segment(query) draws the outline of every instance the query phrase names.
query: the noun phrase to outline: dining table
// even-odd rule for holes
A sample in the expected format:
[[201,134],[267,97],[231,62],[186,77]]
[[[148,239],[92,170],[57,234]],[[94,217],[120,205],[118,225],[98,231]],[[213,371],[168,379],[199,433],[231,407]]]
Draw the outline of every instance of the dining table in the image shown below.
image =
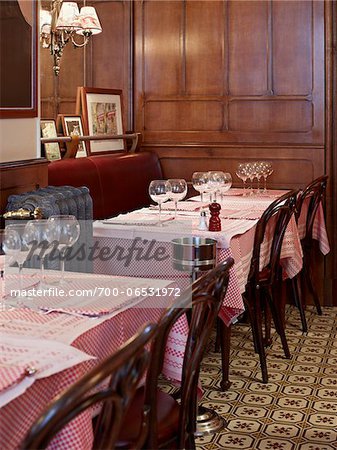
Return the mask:
[[[230,256],[234,258],[235,263],[230,272],[230,281],[219,316],[227,326],[235,322],[244,310],[242,295],[244,293],[249,271],[253,249],[256,224],[268,206],[287,191],[283,190],[268,190],[266,194],[245,195],[242,189],[232,188],[223,195],[220,204],[221,231],[198,230],[201,211],[205,211],[209,221],[209,202],[201,202],[200,196],[179,202],[176,215],[174,202],[170,201],[162,204],[161,224],[158,224],[158,207],[152,206],[104,220],[95,221],[93,227],[94,240],[98,254],[105,249],[114,249],[106,258],[95,258],[93,262],[95,273],[144,277],[163,277],[178,280],[186,284],[191,281],[191,274],[180,272],[174,268],[172,249],[172,239],[186,237],[199,237],[215,239],[217,249],[217,262],[223,261]],[[281,251],[281,262],[284,278],[292,278],[300,272],[303,262],[303,255],[300,240],[304,233],[306,208],[305,207],[297,225],[295,217],[291,218],[286,231]],[[326,255],[329,251],[329,245],[322,206],[320,205],[313,228],[313,237],[318,240],[322,253]],[[159,249],[167,257],[160,259],[156,258],[144,260],[138,257],[134,251],[130,257],[130,249],[135,248],[135,244],[145,252],[150,242],[154,249]],[[269,263],[269,252],[273,237],[273,228],[267,227],[260,257],[260,268],[262,269]],[[126,257],[118,257],[118,249],[127,253],[130,258],[126,265]]]
[[[191,272],[178,270],[174,264],[172,240],[183,237],[197,237],[215,239],[217,248],[216,257],[218,263],[230,256],[236,261],[231,270],[228,288],[219,315],[227,327],[236,322],[244,310],[242,295],[245,289],[252,255],[256,224],[267,207],[286,191],[268,190],[267,194],[246,196],[241,189],[232,188],[221,198],[221,231],[198,230],[201,211],[205,211],[209,221],[209,203],[203,202],[197,197],[178,203],[176,218],[173,201],[163,204],[161,221],[158,225],[158,207],[152,206],[108,219],[93,222],[93,250],[90,255],[95,271],[91,274],[66,272],[68,283],[64,291],[76,293],[72,297],[60,295],[62,286],[53,286],[51,291],[25,299],[13,309],[0,311],[0,344],[2,348],[0,363],[0,448],[16,449],[33,423],[52,399],[74,383],[97,363],[110,355],[148,322],[158,322],[163,311],[175,298],[167,295],[169,287],[178,294],[192,285]],[[302,250],[300,240],[305,231],[305,205],[298,223],[292,217],[287,228],[281,252],[281,262],[285,279],[294,277],[302,268]],[[57,434],[50,444],[50,449],[90,448],[93,442],[92,411],[80,415]],[[163,373],[172,380],[180,381],[188,327],[187,318],[183,316],[172,329],[166,346]],[[313,238],[317,240],[322,253],[327,254],[330,248],[321,204],[314,221]],[[260,261],[261,269],[267,265],[274,231],[270,228],[266,230]],[[6,304],[12,283],[17,282],[17,277],[5,269],[5,277],[1,279],[1,292]],[[40,274],[34,269],[25,270],[24,287],[38,286]],[[157,290],[157,295],[138,295],[142,292],[148,293],[149,286]],[[55,271],[47,271],[47,278],[55,276]]]
[[[17,288],[18,282],[14,267],[10,269],[1,280],[2,301],[10,305],[16,300],[16,307],[0,310],[0,448],[8,450],[17,449],[34,422],[53,399],[77,381],[92,368],[113,353],[146,323],[158,323],[165,308],[175,301],[178,292],[172,280],[138,278],[66,272],[66,281],[60,285],[57,271],[46,271],[50,285],[39,285],[41,275],[34,269],[24,269],[22,292],[26,294],[19,299],[12,298],[13,290]],[[93,438],[92,417],[95,411],[87,410],[68,424],[54,437],[48,448],[59,449],[79,448],[83,450],[92,448]],[[173,328],[168,338],[165,353],[163,374],[173,380],[180,381],[188,325],[186,317],[182,316]]]

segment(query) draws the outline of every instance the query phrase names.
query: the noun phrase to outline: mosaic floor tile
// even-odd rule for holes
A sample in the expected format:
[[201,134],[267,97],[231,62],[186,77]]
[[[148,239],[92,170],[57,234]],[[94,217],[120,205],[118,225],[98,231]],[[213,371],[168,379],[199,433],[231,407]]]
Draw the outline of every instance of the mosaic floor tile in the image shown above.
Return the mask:
[[298,312],[292,307],[287,307],[287,337],[292,357],[288,360],[284,358],[282,347],[278,336],[272,335],[272,345],[267,350],[267,359],[269,375],[269,384],[262,384],[259,358],[254,352],[250,328],[245,324],[238,324],[233,327],[231,349],[230,377],[232,384],[228,392],[221,392],[220,386],[221,376],[221,364],[220,355],[214,352],[214,340],[210,344],[208,353],[204,359],[200,378],[205,391],[201,403],[216,410],[228,422],[226,427],[222,432],[196,439],[197,450],[229,449],[228,450],[337,450],[337,308],[323,308],[323,315],[318,317],[315,308],[308,306],[306,312],[309,331],[306,335],[301,332],[301,324]]

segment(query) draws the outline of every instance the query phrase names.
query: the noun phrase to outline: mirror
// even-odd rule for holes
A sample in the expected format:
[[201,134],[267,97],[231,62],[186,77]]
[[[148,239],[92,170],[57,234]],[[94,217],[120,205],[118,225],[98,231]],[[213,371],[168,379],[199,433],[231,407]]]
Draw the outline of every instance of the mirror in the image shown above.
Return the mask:
[[34,0],[0,0],[0,118],[12,118],[37,117],[37,63],[36,59],[37,55],[37,2]]

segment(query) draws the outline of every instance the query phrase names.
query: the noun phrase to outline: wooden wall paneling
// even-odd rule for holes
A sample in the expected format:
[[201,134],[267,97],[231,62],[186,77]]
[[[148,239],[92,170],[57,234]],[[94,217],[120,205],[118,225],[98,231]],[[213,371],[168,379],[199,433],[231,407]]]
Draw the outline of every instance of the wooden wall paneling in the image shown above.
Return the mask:
[[331,304],[337,305],[337,298],[336,294],[337,286],[337,106],[337,23],[335,19],[337,16],[337,7],[336,2],[327,2],[325,6],[326,8],[326,25],[325,29],[326,41],[326,54],[325,61],[326,83],[326,114],[325,118],[326,130],[325,136],[326,148],[326,172],[329,176],[329,180],[327,188],[326,205],[326,219],[328,227],[331,250],[330,254],[325,258],[326,266],[326,270],[325,297],[329,299]]
[[7,200],[9,195],[22,193],[38,189],[38,188],[47,186],[48,182],[48,161],[43,158],[38,159],[3,163],[0,164],[0,215],[4,212],[7,204]]
[[[184,80],[185,84],[184,89],[185,94],[190,95],[210,96],[212,95],[223,96],[226,88],[224,85],[225,74],[227,70],[227,61],[225,57],[226,5],[223,1],[214,1],[210,2],[200,1],[194,1],[192,2],[187,2],[184,10],[183,53],[182,67],[185,75]],[[212,70],[215,66],[217,70]]]
[[132,129],[133,125],[128,111],[132,110],[132,99],[130,95],[132,91],[131,56],[131,19],[133,4],[129,1],[120,1],[94,0],[90,2],[96,9],[101,22],[103,31],[100,35],[94,36],[91,40],[91,47],[90,52],[87,52],[86,73],[87,86],[115,89],[120,89],[123,91],[124,111],[124,122],[126,129]]
[[256,95],[254,96],[266,95],[271,93],[268,88],[268,78],[269,38],[268,19],[270,14],[269,1],[228,1],[228,47],[229,69],[229,92],[231,96]]
[[[276,1],[220,2],[200,2],[188,1],[164,2],[147,1],[135,2],[135,85],[136,129],[144,133],[144,143],[173,142],[242,143],[323,144],[324,69],[321,63],[324,56],[324,42],[319,34],[324,24],[324,4],[319,1],[292,2],[289,9],[282,7]],[[291,51],[289,55],[281,46],[286,47],[284,34],[289,22],[295,28],[290,34]],[[308,41],[305,45],[305,52],[301,52],[303,40]],[[286,92],[287,81],[290,88]]]

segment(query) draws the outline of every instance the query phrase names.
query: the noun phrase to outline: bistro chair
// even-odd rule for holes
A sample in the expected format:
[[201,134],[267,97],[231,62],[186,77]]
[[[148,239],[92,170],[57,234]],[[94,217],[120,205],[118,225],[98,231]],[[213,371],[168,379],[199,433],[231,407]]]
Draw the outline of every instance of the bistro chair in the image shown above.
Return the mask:
[[[319,206],[324,197],[327,184],[328,176],[324,175],[319,177],[306,186],[304,190],[299,193],[296,208],[296,220],[298,224],[301,214],[304,209],[303,207],[305,202],[308,202],[305,220],[305,229],[301,242],[303,253],[303,267],[300,273],[302,281],[302,288],[306,284],[313,298],[316,309],[318,314],[322,316],[322,312],[319,297],[312,281],[312,266],[314,258],[313,255],[313,227],[316,214]],[[294,301],[301,313],[302,331],[307,332],[307,326],[304,309],[305,309],[305,297],[299,295],[298,282],[299,280],[297,275],[291,282],[292,286]]]
[[[282,281],[282,270],[280,264],[280,258],[281,250],[286,229],[291,218],[295,211],[297,191],[290,191],[273,202],[265,211],[257,223],[255,232],[253,252],[248,279],[244,296],[244,301],[250,321],[252,329],[255,350],[259,355],[262,374],[262,379],[264,383],[268,383],[268,375],[265,349],[265,345],[269,343],[270,337],[270,312],[272,316],[276,331],[280,336],[284,352],[286,358],[290,358],[290,354],[285,334],[284,315],[284,308],[283,301],[276,291]],[[267,227],[272,227],[272,233],[267,233],[273,236],[269,256],[269,262],[267,266],[261,270],[260,267],[260,259],[262,247],[265,237]],[[265,315],[265,337],[263,336],[262,317],[263,306]]]
[[[115,448],[135,448],[134,443],[141,427],[144,407],[149,411],[150,427],[147,440],[143,448],[148,449],[195,449],[194,434],[196,430],[197,400],[198,383],[200,366],[204,351],[227,288],[229,279],[229,270],[234,262],[231,257],[195,281],[192,286],[192,292],[189,290],[185,291],[179,300],[165,312],[159,324],[159,330],[152,344],[152,356],[145,386],[139,389],[132,402],[126,415],[118,443]],[[162,369],[164,357],[164,351],[169,332],[175,322],[190,309],[191,317],[184,355],[180,393],[180,403],[172,396],[158,389],[158,378]]]
[[[148,324],[110,357],[106,359],[53,401],[42,415],[34,424],[26,436],[21,448],[27,450],[45,449],[53,437],[69,422],[84,411],[103,401],[102,407],[95,423],[93,449],[113,449],[119,434],[125,411],[129,405],[144,374],[150,360],[149,353],[145,347],[156,331],[156,325]],[[146,437],[147,424],[145,413],[144,420],[139,434],[135,439],[134,449],[141,448]]]

